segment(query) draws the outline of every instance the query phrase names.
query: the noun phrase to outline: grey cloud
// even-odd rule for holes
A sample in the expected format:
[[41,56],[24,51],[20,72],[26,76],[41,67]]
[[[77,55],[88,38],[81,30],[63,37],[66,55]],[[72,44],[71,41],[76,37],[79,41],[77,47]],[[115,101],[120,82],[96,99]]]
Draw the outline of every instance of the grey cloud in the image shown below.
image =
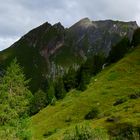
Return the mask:
[[11,44],[19,39],[19,37],[15,36],[13,37],[3,37],[5,38],[1,37],[0,38],[0,51],[6,48],[6,46],[10,46]]
[[[140,1],[138,0],[116,0],[118,1],[112,0],[5,0],[1,2],[0,7],[0,50],[4,48],[4,42],[11,42],[9,43],[5,43],[5,47],[9,46],[6,44],[10,44],[16,38],[18,38],[26,33],[33,28],[47,21],[53,24],[60,21],[66,28],[82,18],[87,17],[88,17],[93,20],[107,19],[122,20],[128,21],[131,20],[136,20],[139,24],[140,22]],[[1,41],[5,39],[5,41]]]

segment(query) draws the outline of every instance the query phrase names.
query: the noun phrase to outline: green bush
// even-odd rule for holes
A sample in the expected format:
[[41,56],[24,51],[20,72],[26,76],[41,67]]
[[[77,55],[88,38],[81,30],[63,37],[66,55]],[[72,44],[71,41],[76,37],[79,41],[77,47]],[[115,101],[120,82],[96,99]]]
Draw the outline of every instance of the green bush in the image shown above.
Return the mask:
[[136,99],[140,98],[140,92],[136,92],[129,95],[130,100],[131,99]]
[[55,95],[54,97],[51,101],[50,105],[55,106],[56,102],[56,100]]
[[109,128],[109,131],[108,131],[110,135],[112,140],[139,140],[140,138],[140,136],[139,127],[136,127],[131,124],[127,123],[121,123],[116,124]]
[[29,140],[33,137],[32,136],[31,130],[28,129],[28,127],[30,124],[30,118],[25,118],[27,119],[22,119],[18,122],[17,133],[16,134],[19,139],[24,140]]
[[44,138],[48,138],[49,137],[55,133],[56,133],[57,129],[54,129],[54,130],[46,132],[43,134]]
[[127,101],[127,99],[125,98],[119,98],[121,99],[117,99],[113,105],[114,106],[116,106],[123,103]]
[[85,115],[85,119],[88,120],[93,119],[97,117],[99,113],[99,111],[97,107],[93,107],[91,111],[90,111]]
[[38,90],[34,95],[34,97],[32,101],[31,110],[31,114],[35,114],[39,112],[39,111],[45,107],[46,107],[47,102],[46,97],[46,93],[41,90]]
[[108,140],[109,138],[106,131],[103,129],[93,129],[88,125],[81,125],[83,126],[78,125],[77,127],[76,125],[74,129],[68,131],[68,129],[64,134],[63,140]]

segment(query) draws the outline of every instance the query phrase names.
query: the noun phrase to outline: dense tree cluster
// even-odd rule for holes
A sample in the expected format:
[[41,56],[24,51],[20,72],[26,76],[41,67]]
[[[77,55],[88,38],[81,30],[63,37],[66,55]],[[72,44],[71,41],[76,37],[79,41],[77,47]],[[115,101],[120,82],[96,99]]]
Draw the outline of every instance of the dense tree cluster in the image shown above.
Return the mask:
[[133,36],[132,41],[131,45],[132,43],[132,46],[137,47],[135,46],[140,45],[140,28],[139,28],[135,30]]
[[50,104],[53,105],[55,104],[56,99],[59,100],[64,98],[67,92],[68,92],[72,89],[85,90],[87,85],[90,81],[90,78],[95,75],[102,69],[102,65],[104,64],[105,60],[105,59],[104,55],[100,54],[95,55],[95,56],[88,58],[86,62],[82,64],[78,70],[73,69],[75,68],[70,67],[67,73],[60,77],[58,76],[54,81],[50,80],[47,80],[43,82],[42,86],[43,86],[42,90],[40,90],[35,93],[34,92],[34,97],[32,103],[31,110],[31,114],[35,114],[36,113],[45,107]]
[[86,89],[86,87],[89,82],[91,77],[95,75],[102,69],[102,65],[104,64],[105,60],[105,58],[103,54],[98,54],[96,55],[92,56],[94,57],[90,57],[85,61],[87,62],[83,63],[77,71],[72,68],[69,69],[68,73],[63,76],[64,86],[66,90],[67,91],[68,91],[75,88],[79,90],[83,90],[82,91]]
[[128,38],[126,37],[124,38],[119,42],[115,45],[113,46],[112,47],[108,57],[108,62],[111,63],[117,62],[119,60],[127,53],[130,48],[130,42]]

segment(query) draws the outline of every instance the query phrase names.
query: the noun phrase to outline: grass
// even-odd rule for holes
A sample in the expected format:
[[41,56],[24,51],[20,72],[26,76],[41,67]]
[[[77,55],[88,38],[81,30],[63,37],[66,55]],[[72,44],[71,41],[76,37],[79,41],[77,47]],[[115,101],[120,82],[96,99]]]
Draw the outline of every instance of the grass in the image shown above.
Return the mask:
[[[84,125],[83,124],[88,122],[93,128],[103,128],[107,129],[114,126],[115,124],[122,123],[129,123],[135,126],[140,125],[140,98],[132,99],[130,97],[131,94],[138,93],[140,92],[140,47],[137,47],[134,51],[130,53],[117,63],[105,68],[104,70],[95,77],[92,78],[90,83],[87,89],[83,92],[73,90],[67,94],[67,95],[64,99],[57,102],[55,106],[49,106],[39,112],[39,113],[32,117],[32,123],[31,127],[34,140],[38,139],[39,140],[45,139],[50,140],[61,140],[65,131],[72,128],[78,124]],[[99,110],[98,117],[94,118],[90,120],[84,120],[85,115],[89,113],[91,109],[96,106]],[[122,98],[127,100],[124,102],[115,106],[113,105],[117,100]],[[116,122],[105,121],[112,116],[117,118]],[[46,133],[47,137],[43,137]]]

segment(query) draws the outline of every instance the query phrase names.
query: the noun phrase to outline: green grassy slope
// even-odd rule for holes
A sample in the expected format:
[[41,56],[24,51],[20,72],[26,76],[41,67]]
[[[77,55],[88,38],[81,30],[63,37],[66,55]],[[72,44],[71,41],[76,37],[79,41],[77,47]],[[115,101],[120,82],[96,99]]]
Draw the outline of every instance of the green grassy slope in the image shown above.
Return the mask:
[[[80,123],[81,124],[88,122],[84,118],[86,114],[90,111],[92,107],[96,106],[100,112],[97,118],[92,120],[88,121],[94,128],[98,127],[102,127],[107,128],[116,124],[114,123],[131,123],[135,126],[136,125],[140,125],[140,98],[135,99],[131,99],[130,96],[131,94],[140,93],[140,46],[133,51],[133,52],[129,54],[117,63],[105,68],[102,72],[92,79],[89,85],[87,90],[83,92],[73,90],[69,93],[67,95],[63,100],[57,102],[55,106],[49,106],[41,111],[39,113],[32,117],[32,126],[33,139],[61,140],[64,131],[72,127],[76,124]],[[117,122],[107,122],[106,119],[112,116],[118,117]],[[114,106],[113,105],[117,100],[122,98],[126,100],[124,103]],[[49,137],[43,135],[50,135]]]

